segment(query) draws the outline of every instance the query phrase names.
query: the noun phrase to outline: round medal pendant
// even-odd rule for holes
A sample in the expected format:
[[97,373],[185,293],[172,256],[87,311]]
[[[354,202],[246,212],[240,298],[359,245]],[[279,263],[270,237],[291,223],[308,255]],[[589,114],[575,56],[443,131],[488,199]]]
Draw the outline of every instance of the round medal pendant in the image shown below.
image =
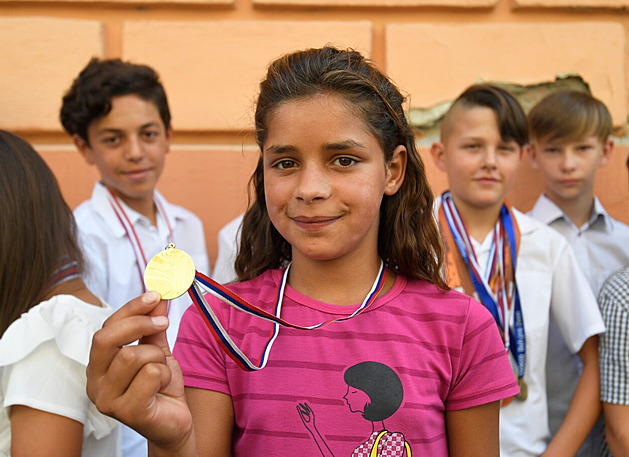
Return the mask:
[[520,389],[520,393],[516,397],[521,401],[526,401],[526,400],[528,396],[528,388],[527,384],[524,380],[523,378],[519,378],[518,381],[518,385]]
[[191,286],[194,280],[195,274],[195,268],[193,260],[188,254],[181,250],[175,248],[175,244],[170,243],[164,251],[158,253],[150,260],[146,267],[144,274],[144,280],[147,290],[157,291],[163,300],[170,300],[176,298],[184,294]]

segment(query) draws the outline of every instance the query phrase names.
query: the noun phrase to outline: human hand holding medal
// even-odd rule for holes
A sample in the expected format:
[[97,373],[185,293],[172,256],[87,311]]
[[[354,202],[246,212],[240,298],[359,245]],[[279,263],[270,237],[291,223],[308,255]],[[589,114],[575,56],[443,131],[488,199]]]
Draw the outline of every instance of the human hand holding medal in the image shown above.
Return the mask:
[[146,267],[144,274],[144,280],[147,290],[158,292],[163,300],[170,300],[178,297],[186,293],[193,283],[195,276],[195,267],[192,258],[182,250],[176,249],[174,244],[170,243],[165,250],[158,253],[150,260]]

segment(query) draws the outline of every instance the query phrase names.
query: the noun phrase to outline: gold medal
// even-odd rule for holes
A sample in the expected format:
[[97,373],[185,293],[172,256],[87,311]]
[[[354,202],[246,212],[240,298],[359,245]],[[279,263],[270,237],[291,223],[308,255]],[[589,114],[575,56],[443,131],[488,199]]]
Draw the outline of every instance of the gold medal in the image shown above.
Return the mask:
[[146,267],[144,274],[144,280],[147,290],[158,292],[163,300],[170,300],[176,298],[184,294],[191,286],[194,280],[195,274],[195,268],[193,260],[188,254],[181,250],[175,248],[175,245],[172,243],[167,246],[165,250],[157,254],[151,259]]
[[520,391],[518,395],[517,396],[518,399],[525,402],[528,396],[528,388],[527,384],[522,377],[518,379],[518,384]]

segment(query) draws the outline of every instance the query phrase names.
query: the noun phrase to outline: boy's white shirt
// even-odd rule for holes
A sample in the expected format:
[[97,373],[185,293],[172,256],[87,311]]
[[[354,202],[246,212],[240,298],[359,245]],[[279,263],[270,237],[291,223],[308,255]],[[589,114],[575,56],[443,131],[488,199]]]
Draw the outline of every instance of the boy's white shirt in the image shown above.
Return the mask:
[[[521,300],[526,337],[526,362],[525,379],[528,385],[528,399],[523,402],[516,399],[500,411],[500,444],[502,457],[540,456],[543,452],[551,438],[547,420],[546,371],[548,331],[551,320],[559,323],[560,333],[573,353],[578,352],[589,337],[603,332],[605,328],[596,300],[582,272],[578,266],[571,248],[563,237],[548,227],[514,209],[514,213],[521,233],[520,248],[516,265],[516,280]],[[479,249],[479,266],[486,268],[487,253],[481,252],[490,245],[485,239],[482,243],[472,239],[474,249]]]
[[629,263],[629,226],[614,219],[610,216],[596,197],[594,199],[594,206],[592,214],[588,222],[581,227],[576,227],[559,206],[542,194],[538,199],[528,215],[551,227],[559,232],[566,238],[573,249],[578,262],[591,285],[593,292],[597,295],[605,280],[613,273]]
[[218,252],[212,275],[212,279],[222,284],[233,282],[237,279],[234,266],[240,241],[241,228],[244,214],[241,214],[235,218],[220,229],[217,239],[218,243]]
[[[581,227],[577,227],[555,203],[542,194],[538,199],[529,215],[559,232],[571,245],[578,263],[585,275],[595,295],[597,296],[605,280],[613,273],[623,266],[629,264],[629,226],[614,219],[608,214],[598,199],[594,198],[594,207],[589,221]],[[556,433],[564,418],[575,390],[582,369],[580,359],[571,353],[562,340],[557,329],[553,325],[550,330],[549,342],[548,367],[549,423],[552,434]],[[589,437],[578,455],[591,455],[591,453],[598,453],[603,432],[601,427],[596,427],[593,435]]]
[[[87,263],[84,280],[91,291],[109,303],[112,308],[117,309],[133,298],[142,294],[144,290],[136,264],[136,258],[126,232],[110,204],[107,189],[101,182],[96,182],[91,198],[80,204],[74,211],[79,233],[79,241]],[[157,226],[153,226],[148,219],[119,200],[140,240],[147,261],[167,246],[169,242],[174,241],[177,248],[186,251],[192,258],[197,270],[209,274],[209,265],[202,222],[196,215],[182,207],[168,203],[159,192],[155,189],[156,198],[160,200],[172,229],[174,240],[170,240],[170,232],[163,215],[158,210],[157,219]],[[146,439],[128,427],[122,427],[123,457],[146,457],[147,451]],[[187,294],[170,302],[169,315],[170,322],[167,335],[171,349],[173,349],[181,317],[191,302]],[[140,268],[143,274],[144,266]]]
[[[79,231],[79,240],[87,261],[86,282],[91,291],[103,298],[116,310],[131,299],[144,293],[144,286],[136,265],[136,257],[124,228],[110,204],[106,187],[97,181],[90,199],[83,202],[75,209],[74,214]],[[209,265],[202,223],[198,217],[184,208],[168,203],[159,192],[155,190],[156,197],[162,202],[166,217],[171,225],[174,240],[170,240],[169,229],[161,212],[157,211],[157,225],[153,226],[148,219],[119,200],[140,240],[147,261],[173,241],[178,249],[185,250],[192,258],[197,270],[209,274]],[[169,315],[171,322],[167,333],[172,348],[181,315],[191,302],[187,294],[171,302]],[[145,266],[141,266],[142,274]]]

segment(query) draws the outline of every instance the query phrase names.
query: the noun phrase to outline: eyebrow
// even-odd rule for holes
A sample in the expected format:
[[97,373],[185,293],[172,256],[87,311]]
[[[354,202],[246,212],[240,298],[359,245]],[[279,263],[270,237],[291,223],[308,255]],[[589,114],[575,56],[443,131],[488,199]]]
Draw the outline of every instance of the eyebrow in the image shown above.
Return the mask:
[[[125,129],[112,127],[110,128],[104,128],[95,133],[98,133],[96,134],[117,133],[124,133]],[[140,126],[139,130],[147,129],[146,128],[156,127],[160,126],[158,122],[157,122],[152,121],[147,123]]]
[[[364,149],[366,147],[363,143],[350,139],[342,141],[334,142],[324,144],[322,149],[328,151],[342,151],[354,148]],[[294,145],[273,145],[266,149],[266,152],[270,154],[281,154],[298,150]]]

